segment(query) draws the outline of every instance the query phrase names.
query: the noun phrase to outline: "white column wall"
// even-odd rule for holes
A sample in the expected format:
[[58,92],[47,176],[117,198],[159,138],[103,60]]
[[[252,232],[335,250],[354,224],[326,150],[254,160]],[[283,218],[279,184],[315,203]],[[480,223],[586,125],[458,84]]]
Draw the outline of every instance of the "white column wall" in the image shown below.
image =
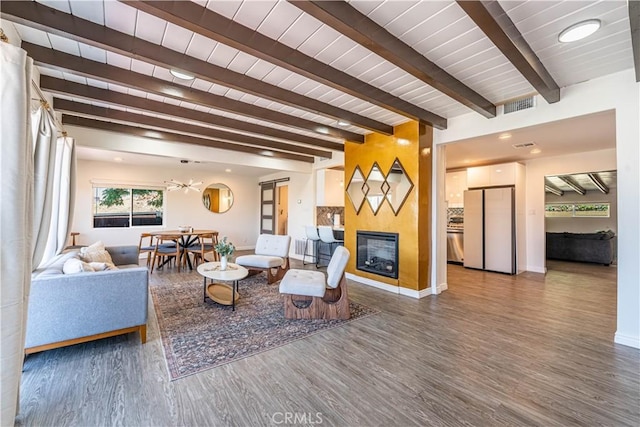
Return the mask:
[[[631,69],[561,89],[561,102],[548,105],[540,96],[535,110],[487,119],[474,113],[449,119],[447,130],[434,130],[434,144],[438,145],[486,134],[490,134],[608,110],[616,110],[616,166],[618,177],[618,299],[616,342],[640,348],[640,227],[638,219],[640,192],[639,184],[640,154],[639,146],[640,136],[640,84],[635,81],[634,71]],[[540,254],[527,250],[527,264],[533,266]],[[539,230],[533,229],[527,224],[527,240],[541,234]],[[437,269],[446,269],[446,262],[437,262]],[[437,239],[446,239],[444,233],[440,232]],[[438,218],[434,218],[434,231]]]

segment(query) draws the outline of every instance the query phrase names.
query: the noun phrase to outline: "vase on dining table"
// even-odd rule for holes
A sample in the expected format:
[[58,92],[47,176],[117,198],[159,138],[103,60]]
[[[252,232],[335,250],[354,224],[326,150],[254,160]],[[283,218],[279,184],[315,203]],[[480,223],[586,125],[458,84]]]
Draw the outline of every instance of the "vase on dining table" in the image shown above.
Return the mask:
[[225,271],[227,268],[227,257],[226,255],[222,255],[220,259],[220,269],[221,271]]

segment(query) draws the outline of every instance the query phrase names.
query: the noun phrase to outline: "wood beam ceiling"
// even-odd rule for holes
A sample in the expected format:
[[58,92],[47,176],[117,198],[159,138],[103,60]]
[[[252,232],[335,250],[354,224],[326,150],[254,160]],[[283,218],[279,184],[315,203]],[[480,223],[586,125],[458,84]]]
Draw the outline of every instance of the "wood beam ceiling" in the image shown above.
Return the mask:
[[634,0],[630,0],[628,3],[628,9],[629,15],[631,36],[633,56],[635,71],[636,82],[640,82],[640,1]]
[[238,151],[267,157],[280,158],[310,163],[314,162],[314,157],[272,150],[269,150],[221,141],[174,133],[160,130],[153,130],[132,126],[80,117],[66,115],[62,115],[62,124],[83,127],[108,131],[131,135],[145,138],[173,142],[178,142],[234,151]]
[[22,46],[34,60],[35,64],[67,72],[71,72],[78,75],[116,84],[154,94],[207,107],[255,118],[261,120],[345,139],[356,142],[363,142],[363,135],[308,120],[232,99],[227,97],[193,89],[188,87],[99,62],[85,59],[69,54],[29,43],[23,41]]
[[396,37],[372,20],[344,1],[331,0],[333,1],[288,0],[290,3],[363,46],[441,92],[488,118],[496,117],[496,106],[476,92],[465,85]]
[[43,90],[56,94],[130,108],[176,117],[208,124],[260,135],[282,139],[315,147],[319,147],[337,151],[344,151],[344,145],[342,144],[278,129],[242,121],[182,107],[122,93],[85,85],[48,76],[41,76],[40,86]]
[[554,103],[560,101],[560,90],[557,84],[504,10],[496,0],[487,1],[483,0],[456,0],[458,4],[503,54],[514,66],[545,99],[549,103]]
[[301,52],[199,5],[193,2],[173,1],[129,1],[119,0],[130,6],[187,29],[208,38],[215,40],[251,55],[269,62],[376,105],[404,116],[441,129],[446,129],[446,119],[406,101],[306,55]]
[[49,33],[73,39],[73,40],[169,69],[179,64],[179,69],[201,79],[307,111],[337,119],[345,120],[355,126],[388,135],[393,133],[392,126],[281,88],[233,71],[147,41],[71,15],[35,2],[17,2],[9,1],[2,4],[2,16],[17,23],[28,25]]
[[137,126],[154,127],[184,133],[199,135],[218,140],[226,140],[232,143],[246,144],[272,150],[286,151],[325,158],[332,158],[331,152],[327,151],[259,138],[191,124],[109,108],[95,106],[63,99],[54,98],[54,110],[72,114],[69,115],[83,115],[124,122]]

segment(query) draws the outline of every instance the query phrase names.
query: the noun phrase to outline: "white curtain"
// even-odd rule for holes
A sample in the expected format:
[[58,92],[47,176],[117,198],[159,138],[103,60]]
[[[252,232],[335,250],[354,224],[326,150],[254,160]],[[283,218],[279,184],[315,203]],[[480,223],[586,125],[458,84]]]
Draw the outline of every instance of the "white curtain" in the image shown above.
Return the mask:
[[[74,139],[64,136],[57,139],[54,152],[56,156],[51,156],[54,160],[54,173],[51,180],[53,183],[46,197],[47,204],[45,208],[48,212],[45,216],[49,221],[47,238],[40,264],[45,264],[64,249],[68,238],[71,225],[70,220],[73,216],[73,208],[75,200],[75,184],[76,164]],[[38,207],[37,195],[34,204]]]
[[50,234],[52,218],[52,206],[55,201],[53,197],[56,154],[56,131],[55,124],[44,106],[39,104],[31,116],[33,143],[34,173],[34,207],[33,230],[34,242],[32,264],[36,268],[46,258],[45,252]]
[[27,306],[32,268],[33,192],[33,152],[30,128],[31,67],[32,63],[24,50],[6,43],[0,43],[0,108],[0,187],[2,191],[0,202],[0,283],[0,426],[13,426],[19,400],[19,388],[22,368]]

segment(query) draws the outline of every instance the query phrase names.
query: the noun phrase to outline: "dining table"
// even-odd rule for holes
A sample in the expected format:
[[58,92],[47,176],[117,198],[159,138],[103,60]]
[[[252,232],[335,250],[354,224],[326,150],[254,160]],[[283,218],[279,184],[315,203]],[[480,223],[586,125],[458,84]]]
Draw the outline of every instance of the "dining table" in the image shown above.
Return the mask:
[[[218,231],[210,229],[192,229],[187,231],[179,230],[163,230],[148,233],[155,237],[162,239],[164,235],[168,239],[174,240],[176,235],[177,236],[181,237],[175,242],[183,248],[186,248],[198,241],[199,237],[203,235],[214,234],[214,241],[217,241]],[[187,263],[190,270],[194,269],[190,259],[187,255]]]

